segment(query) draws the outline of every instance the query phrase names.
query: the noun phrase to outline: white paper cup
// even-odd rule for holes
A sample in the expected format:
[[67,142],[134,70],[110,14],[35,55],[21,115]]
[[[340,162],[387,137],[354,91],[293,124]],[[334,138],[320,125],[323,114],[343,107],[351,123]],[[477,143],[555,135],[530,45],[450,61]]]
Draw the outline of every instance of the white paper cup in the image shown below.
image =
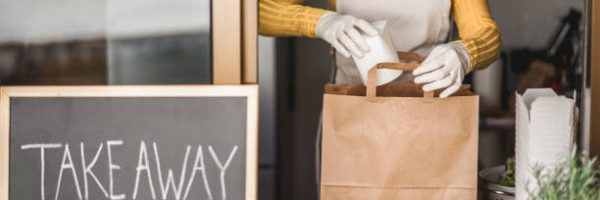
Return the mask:
[[[378,21],[371,23],[373,27],[379,31],[379,35],[374,37],[367,37],[366,42],[369,46],[371,50],[361,58],[353,57],[353,59],[359,72],[363,84],[367,84],[367,76],[369,69],[379,63],[398,63],[399,61],[398,57],[393,47],[392,42],[387,25],[387,21]],[[399,70],[382,69],[378,70],[377,79],[377,85],[381,85],[392,81],[399,77],[403,72]]]

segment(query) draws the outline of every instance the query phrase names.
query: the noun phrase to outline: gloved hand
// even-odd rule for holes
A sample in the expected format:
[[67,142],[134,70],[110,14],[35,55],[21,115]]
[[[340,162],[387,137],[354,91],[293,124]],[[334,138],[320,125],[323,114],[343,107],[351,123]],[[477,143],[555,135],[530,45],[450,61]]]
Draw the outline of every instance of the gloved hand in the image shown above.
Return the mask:
[[422,64],[412,72],[415,77],[414,82],[419,84],[422,83],[429,83],[423,86],[423,91],[431,91],[442,88],[447,88],[438,96],[441,98],[447,97],[459,90],[470,63],[470,57],[466,48],[459,42],[455,41],[435,47]]
[[361,32],[369,36],[376,36],[379,32],[375,29],[367,22],[349,15],[343,15],[332,12],[329,12],[321,16],[316,26],[316,35],[329,43],[339,52],[346,57],[350,57],[351,54],[359,58],[363,57],[365,53],[370,51],[370,49],[366,42],[364,37]]

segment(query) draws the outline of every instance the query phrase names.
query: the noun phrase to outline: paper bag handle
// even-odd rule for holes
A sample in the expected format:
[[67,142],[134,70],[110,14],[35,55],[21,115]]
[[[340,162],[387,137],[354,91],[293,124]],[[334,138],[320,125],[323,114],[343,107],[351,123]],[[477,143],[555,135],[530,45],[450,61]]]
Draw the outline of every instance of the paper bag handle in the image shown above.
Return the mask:
[[[367,80],[366,97],[376,97],[377,77],[377,69],[392,69],[397,70],[412,71],[416,69],[420,64],[415,64],[393,63],[380,63],[369,69],[367,76]],[[413,53],[398,52],[398,56],[400,60],[421,62],[425,59],[423,57],[417,54]],[[425,98],[433,98],[434,96],[433,91],[424,91],[423,96]]]

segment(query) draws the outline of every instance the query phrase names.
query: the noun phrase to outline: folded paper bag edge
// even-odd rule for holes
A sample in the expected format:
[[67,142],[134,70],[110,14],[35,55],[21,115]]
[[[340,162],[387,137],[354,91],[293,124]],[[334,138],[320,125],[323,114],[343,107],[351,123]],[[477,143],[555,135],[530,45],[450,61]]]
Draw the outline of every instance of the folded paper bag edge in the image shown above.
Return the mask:
[[[423,97],[423,92],[420,85],[410,83],[398,82],[393,82],[381,86],[377,86],[377,91],[378,97]],[[344,95],[349,96],[366,96],[366,86],[361,84],[325,84],[324,89],[324,94]],[[471,85],[463,84],[459,90],[454,94],[450,97],[463,96],[477,96],[477,94],[471,91]],[[441,89],[435,91],[435,95],[439,95],[443,90]]]
[[453,185],[449,186],[445,185],[435,186],[437,185],[427,186],[408,186],[410,185],[403,186],[386,186],[370,185],[350,184],[344,183],[346,184],[326,183],[321,183],[321,187],[329,187],[350,188],[360,188],[381,189],[425,189],[429,188],[434,189],[438,188],[457,189],[469,190],[478,188],[476,184],[474,185],[459,186]]

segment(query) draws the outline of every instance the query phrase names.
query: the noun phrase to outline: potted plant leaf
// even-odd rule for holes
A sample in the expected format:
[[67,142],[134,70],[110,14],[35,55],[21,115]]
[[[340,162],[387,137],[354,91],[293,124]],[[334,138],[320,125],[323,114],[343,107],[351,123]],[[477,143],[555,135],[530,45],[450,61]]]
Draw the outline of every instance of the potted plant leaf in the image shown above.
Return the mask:
[[534,177],[533,184],[537,186],[534,191],[529,191],[529,198],[532,200],[600,200],[599,168],[598,167],[596,158],[590,159],[586,154],[578,154],[574,150],[567,160],[557,166],[549,169],[547,168],[536,167],[534,170]]

